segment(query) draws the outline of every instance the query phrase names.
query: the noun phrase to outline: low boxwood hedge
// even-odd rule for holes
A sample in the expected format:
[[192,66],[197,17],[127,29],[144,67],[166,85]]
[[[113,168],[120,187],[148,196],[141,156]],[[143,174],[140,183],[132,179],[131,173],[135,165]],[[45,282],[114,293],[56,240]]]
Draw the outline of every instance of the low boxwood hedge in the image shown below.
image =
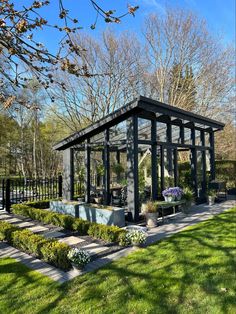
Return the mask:
[[88,234],[93,237],[98,239],[102,239],[107,242],[119,242],[119,237],[122,232],[124,232],[125,231],[120,228],[115,226],[110,226],[94,223],[89,227],[88,232]]
[[45,209],[49,208],[50,204],[50,200],[46,199],[48,200],[31,201],[23,203],[26,204],[31,207],[42,209]]
[[95,238],[103,240],[107,242],[115,242],[120,243],[120,235],[126,231],[118,227],[114,226],[109,226],[91,222],[84,220],[80,218],[75,218],[69,215],[62,214],[31,207],[27,204],[18,204],[12,205],[12,209],[14,214],[20,215],[49,224],[55,225],[71,231],[75,231],[82,235],[89,235]]
[[70,248],[67,244],[61,243],[54,239],[46,239],[44,236],[35,234],[29,230],[25,229],[23,230],[16,226],[4,221],[0,221],[0,241],[6,241],[12,245],[12,246],[41,259],[44,261],[64,270],[70,270],[71,264],[67,256]]

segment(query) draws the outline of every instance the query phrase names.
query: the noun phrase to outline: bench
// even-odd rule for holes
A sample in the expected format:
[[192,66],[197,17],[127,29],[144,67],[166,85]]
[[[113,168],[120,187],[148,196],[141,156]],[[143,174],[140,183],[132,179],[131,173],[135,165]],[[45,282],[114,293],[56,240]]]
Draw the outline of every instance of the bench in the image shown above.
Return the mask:
[[163,202],[158,202],[158,206],[161,210],[162,215],[162,219],[163,223],[165,221],[164,214],[165,209],[173,208],[173,214],[177,213],[176,212],[176,208],[178,208],[178,206],[183,205],[185,204],[185,200],[181,200],[179,201],[168,202],[162,201]]

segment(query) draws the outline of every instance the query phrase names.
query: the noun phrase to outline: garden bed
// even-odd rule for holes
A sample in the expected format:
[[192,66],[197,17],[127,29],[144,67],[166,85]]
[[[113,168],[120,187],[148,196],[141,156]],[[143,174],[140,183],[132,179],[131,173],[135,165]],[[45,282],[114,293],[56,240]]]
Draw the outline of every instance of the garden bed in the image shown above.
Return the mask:
[[50,210],[59,213],[68,215],[72,215],[73,217],[80,218],[87,221],[107,225],[112,225],[120,227],[125,227],[125,213],[123,208],[108,206],[90,204],[74,202],[56,201],[50,201]]

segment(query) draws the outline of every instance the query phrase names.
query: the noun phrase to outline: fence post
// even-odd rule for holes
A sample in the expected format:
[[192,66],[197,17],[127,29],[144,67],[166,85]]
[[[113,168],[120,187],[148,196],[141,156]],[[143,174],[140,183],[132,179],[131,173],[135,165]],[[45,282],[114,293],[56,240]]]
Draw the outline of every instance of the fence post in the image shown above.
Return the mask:
[[5,191],[6,195],[5,193],[5,199],[6,211],[10,213],[11,202],[10,195],[10,179],[6,179]]
[[5,179],[2,179],[2,209],[6,208],[5,207]]
[[61,197],[62,197],[62,175],[59,175],[58,178],[58,196]]

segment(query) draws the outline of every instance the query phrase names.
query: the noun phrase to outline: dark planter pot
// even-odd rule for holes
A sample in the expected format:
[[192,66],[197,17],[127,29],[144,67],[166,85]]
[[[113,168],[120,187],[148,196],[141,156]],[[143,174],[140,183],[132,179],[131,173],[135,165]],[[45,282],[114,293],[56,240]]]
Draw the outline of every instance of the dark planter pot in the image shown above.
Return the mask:
[[229,195],[236,195],[236,188],[231,188],[230,189],[229,188],[227,192],[228,194]]

